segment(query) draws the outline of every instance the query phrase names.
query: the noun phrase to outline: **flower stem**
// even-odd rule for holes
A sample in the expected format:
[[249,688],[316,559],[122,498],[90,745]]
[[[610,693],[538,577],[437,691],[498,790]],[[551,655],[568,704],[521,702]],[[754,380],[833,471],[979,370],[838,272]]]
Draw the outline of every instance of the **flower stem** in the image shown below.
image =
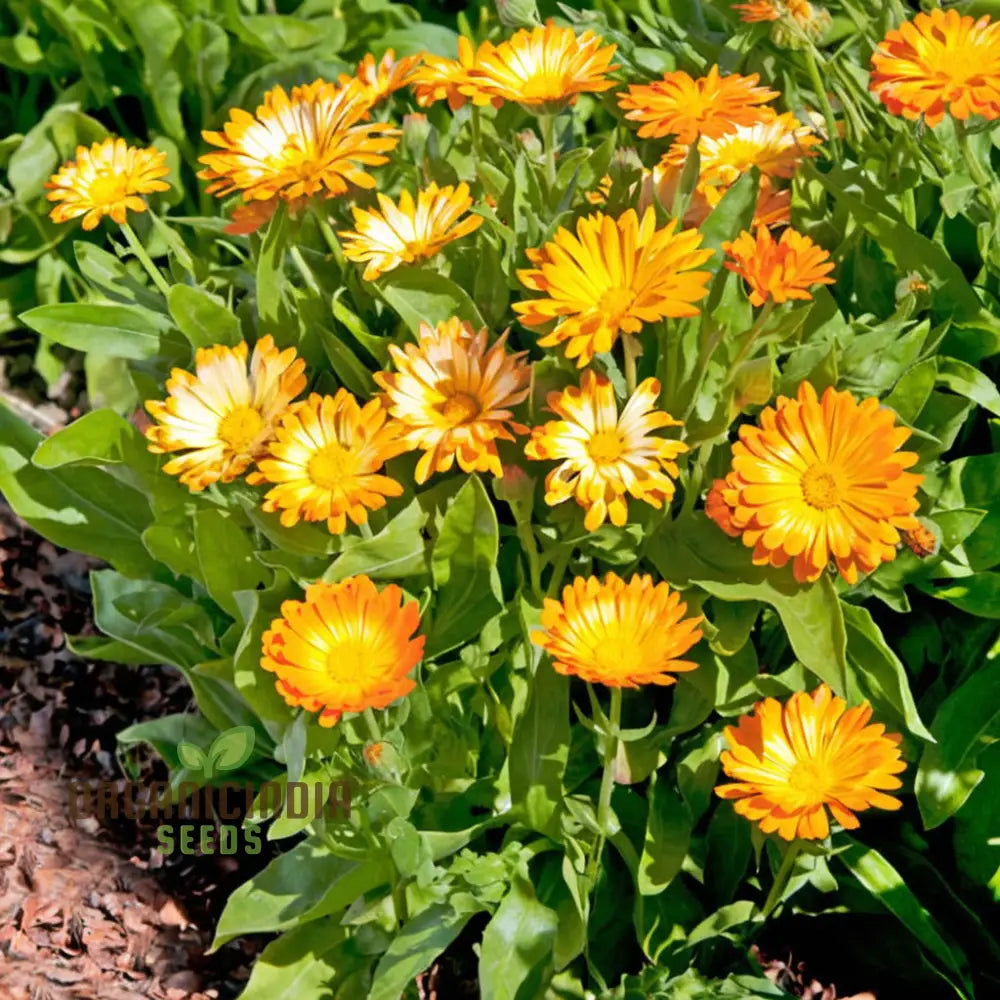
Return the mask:
[[610,804],[614,781],[614,768],[620,740],[618,735],[621,721],[622,691],[620,687],[610,687],[609,731],[603,759],[603,770],[598,802],[597,823],[600,831],[588,864],[588,877],[592,884],[595,880],[606,840],[610,816]]
[[635,334],[625,334],[622,339],[624,354],[624,372],[627,392],[630,397],[635,392],[637,376],[636,371],[636,360],[641,346]]
[[733,369],[743,361],[751,350],[762,332],[774,309],[775,303],[773,298],[769,298],[765,303],[752,328],[746,340],[737,355],[732,364]]
[[571,556],[572,548],[567,546],[559,552],[553,563],[552,573],[548,587],[546,591],[546,596],[550,598],[558,599],[561,586]]
[[816,48],[810,41],[804,50],[807,71],[813,88],[816,92],[823,114],[828,135],[828,140],[835,162],[840,163],[841,157],[839,139],[836,120],[824,85],[819,71]]
[[483,159],[481,145],[481,132],[480,109],[473,103],[470,108],[471,137],[473,153],[473,162],[477,169],[479,162]]
[[556,153],[556,116],[552,114],[541,114],[539,118],[539,125],[543,144],[545,177],[548,193],[553,195],[556,185],[556,165],[555,161]]
[[774,882],[762,910],[762,918],[767,919],[778,905],[790,879],[796,861],[801,851],[801,843],[797,840],[787,847],[784,857],[778,871],[775,876]]
[[541,582],[541,567],[538,548],[535,539],[530,521],[522,518],[519,504],[511,504],[511,509],[515,517],[517,535],[528,562],[529,579],[532,592],[540,602],[543,593]]
[[376,743],[381,742],[382,737],[378,725],[371,707],[366,707],[362,713],[365,724],[372,741]]
[[165,297],[169,294],[170,286],[152,260],[129,223],[127,221],[120,224],[121,230],[133,253],[143,266],[157,288]]

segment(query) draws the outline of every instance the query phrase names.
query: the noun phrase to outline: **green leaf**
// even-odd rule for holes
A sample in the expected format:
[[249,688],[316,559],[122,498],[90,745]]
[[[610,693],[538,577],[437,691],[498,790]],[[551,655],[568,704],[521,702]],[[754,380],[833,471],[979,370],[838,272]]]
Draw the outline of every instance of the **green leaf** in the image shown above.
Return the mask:
[[234,618],[239,617],[240,611],[234,595],[238,590],[253,590],[269,586],[273,579],[273,572],[261,565],[256,556],[252,537],[240,527],[229,513],[218,509],[199,510],[194,516],[194,534],[201,579],[215,602]]
[[170,313],[178,328],[194,348],[206,348],[218,344],[234,346],[244,340],[238,319],[220,298],[207,292],[200,288],[176,283],[170,289],[167,300]]
[[150,744],[173,772],[184,766],[178,751],[182,743],[197,747],[209,744],[217,732],[201,715],[190,713],[177,713],[133,725],[119,732],[117,736],[118,754],[120,758],[138,744]]
[[278,322],[282,298],[282,288],[284,273],[284,257],[287,239],[288,221],[288,213],[280,204],[267,227],[257,262],[256,281],[257,310],[261,321],[266,324]]
[[425,655],[429,658],[452,649],[481,632],[483,627],[502,610],[501,590],[496,565],[499,548],[499,530],[495,511],[486,490],[478,476],[473,473],[449,503],[431,557],[431,570],[436,590],[433,616],[427,632]]
[[391,271],[382,278],[377,288],[386,301],[398,314],[413,334],[417,335],[420,326],[423,322],[433,326],[454,317],[468,321],[479,331],[485,324],[474,303],[466,291],[449,279],[435,272],[414,268],[398,268]]
[[216,772],[237,770],[245,764],[253,753],[256,733],[251,726],[236,726],[221,734],[211,745],[208,755]]
[[21,321],[53,342],[81,351],[99,351],[104,354],[132,360],[145,360],[176,352],[175,348],[169,349],[165,342],[172,328],[168,318],[141,307],[118,304],[71,303],[58,303],[38,306],[20,315]]
[[796,583],[789,566],[781,569],[753,566],[749,552],[739,541],[728,537],[701,512],[674,522],[649,540],[646,553],[664,579],[676,586],[698,585],[715,597],[737,601],[760,600],[773,606],[780,617],[795,655],[801,663],[841,695],[847,690],[846,635],[842,610],[831,580],[825,574],[814,584]]
[[932,723],[931,731],[938,742],[925,747],[919,763],[915,786],[917,801],[925,828],[932,829],[940,825],[959,809],[982,778],[984,773],[975,767],[976,755],[986,747],[982,739],[991,729],[1000,712],[1000,659],[989,660],[946,698]]
[[145,463],[155,471],[157,463],[146,447],[142,434],[129,422],[111,410],[103,409],[89,412],[41,442],[32,457],[32,464],[43,469],[52,469],[70,465],[95,465],[127,463]]
[[362,573],[374,579],[400,579],[425,573],[427,569],[426,544],[421,532],[428,518],[415,498],[411,503],[392,519],[383,530],[370,539],[359,539],[353,536],[345,537],[341,554],[335,558],[323,578],[327,582],[338,582],[348,577]]
[[1000,573],[986,572],[979,572],[953,581],[944,586],[920,585],[921,589],[932,596],[947,601],[956,607],[975,616],[992,619],[1000,619]]
[[1000,395],[995,384],[982,372],[966,362],[947,357],[937,357],[938,373],[937,381],[952,391],[972,400],[995,415],[1000,415]]
[[361,863],[337,857],[324,845],[314,840],[307,840],[274,859],[264,870],[243,884],[231,894],[221,915],[210,951],[214,952],[226,942],[242,935],[283,931],[344,910],[361,895],[389,880],[389,868],[384,858],[369,859]]
[[17,514],[43,536],[55,544],[104,559],[122,572],[139,577],[153,576],[157,567],[142,543],[141,534],[153,517],[143,494],[97,468],[65,468],[54,474],[31,464],[30,456],[38,450],[43,437],[0,404],[0,491]]
[[637,877],[638,890],[644,895],[652,895],[662,892],[679,873],[690,843],[693,821],[686,803],[677,794],[666,779],[658,772],[654,772],[649,789],[649,810],[642,854]]
[[901,719],[912,734],[922,740],[933,741],[933,737],[920,718],[908,682],[904,665],[887,644],[881,632],[866,609],[848,604],[841,604],[847,631],[847,655],[850,662],[860,674],[865,692],[877,710],[876,714],[879,719],[890,715]]
[[544,984],[541,977],[542,970],[551,959],[553,945],[558,927],[558,917],[555,911],[539,902],[529,878],[519,873],[513,878],[510,889],[483,933],[479,965],[479,979],[482,1000],[531,1000],[544,994]]

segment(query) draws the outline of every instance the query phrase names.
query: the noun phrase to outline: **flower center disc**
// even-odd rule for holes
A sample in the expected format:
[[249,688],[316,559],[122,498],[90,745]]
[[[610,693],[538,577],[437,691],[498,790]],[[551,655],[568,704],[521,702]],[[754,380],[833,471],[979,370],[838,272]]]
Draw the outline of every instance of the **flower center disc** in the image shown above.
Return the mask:
[[110,205],[121,201],[127,196],[128,177],[124,174],[98,174],[92,181],[90,187],[90,198],[93,203],[103,205]]
[[788,786],[795,791],[809,804],[818,804],[827,801],[831,778],[828,768],[818,761],[806,759],[797,762],[791,770],[788,777]]
[[632,289],[625,287],[614,287],[605,291],[601,296],[597,304],[597,309],[609,323],[615,325],[619,324],[622,317],[631,309],[636,297],[635,293]]
[[333,491],[355,475],[357,468],[357,457],[337,442],[329,442],[309,460],[307,467],[308,475],[313,484],[323,489]]
[[819,510],[825,510],[838,506],[841,500],[842,493],[837,472],[830,467],[822,464],[817,464],[810,467],[801,478],[801,488],[804,501],[811,506]]
[[220,420],[216,435],[237,455],[248,454],[259,437],[264,426],[263,418],[257,410],[249,406],[238,406]]
[[599,432],[593,435],[588,443],[587,450],[591,459],[598,463],[611,463],[620,459],[624,450],[624,443],[617,430]]
[[448,398],[444,404],[442,414],[445,420],[453,427],[468,423],[478,417],[481,411],[479,401],[470,394],[459,392]]

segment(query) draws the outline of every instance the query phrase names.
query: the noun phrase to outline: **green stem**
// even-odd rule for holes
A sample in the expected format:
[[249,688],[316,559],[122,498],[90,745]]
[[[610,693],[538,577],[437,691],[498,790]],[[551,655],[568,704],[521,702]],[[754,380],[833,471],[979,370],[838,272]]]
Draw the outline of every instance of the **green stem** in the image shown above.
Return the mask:
[[541,565],[539,552],[530,521],[523,518],[521,513],[520,504],[509,504],[515,517],[517,535],[528,562],[529,578],[531,589],[536,598],[540,601],[543,593],[541,582]]
[[134,254],[146,270],[156,287],[165,297],[169,294],[170,286],[152,260],[129,223],[127,221],[120,224],[120,228]]
[[767,919],[778,905],[791,877],[794,866],[802,848],[800,842],[796,840],[787,847],[784,857],[778,871],[775,876],[774,882],[762,910],[762,918]]
[[572,549],[570,546],[566,546],[559,551],[553,564],[553,568],[546,594],[548,598],[558,599],[560,590],[571,555]]
[[302,255],[300,248],[294,244],[289,247],[289,254],[310,290],[315,295],[320,296],[322,293],[314,274]]
[[746,358],[762,332],[774,309],[775,303],[773,298],[769,298],[765,303],[752,328],[746,340],[732,363],[733,370]]
[[556,185],[556,165],[555,161],[556,151],[556,116],[552,114],[541,114],[538,119],[543,144],[545,177],[547,189],[550,196],[554,193]]
[[607,837],[607,831],[610,819],[610,805],[614,782],[614,767],[620,742],[618,734],[621,722],[622,690],[619,686],[610,688],[609,731],[603,759],[603,770],[598,802],[597,823],[600,831],[588,864],[588,876],[590,883],[594,884]]
[[700,353],[698,368],[694,382],[694,389],[682,418],[682,422],[686,424],[694,410],[712,357],[721,339],[723,329],[706,317],[706,322],[710,322],[712,326],[712,332],[705,342]]
[[481,132],[480,109],[475,104],[471,104],[470,111],[470,123],[474,165],[478,168],[479,161],[483,159],[481,144]]
[[636,367],[636,360],[641,346],[636,334],[625,334],[622,339],[624,354],[624,371],[627,393],[630,398],[635,391],[637,378]]
[[371,707],[366,707],[362,713],[363,718],[370,737],[373,742],[377,743],[381,742],[382,737],[378,725]]
[[813,88],[816,92],[823,114],[828,135],[828,140],[836,163],[841,163],[841,153],[836,120],[824,85],[820,74],[817,59],[817,50],[810,41],[804,51],[807,71]]

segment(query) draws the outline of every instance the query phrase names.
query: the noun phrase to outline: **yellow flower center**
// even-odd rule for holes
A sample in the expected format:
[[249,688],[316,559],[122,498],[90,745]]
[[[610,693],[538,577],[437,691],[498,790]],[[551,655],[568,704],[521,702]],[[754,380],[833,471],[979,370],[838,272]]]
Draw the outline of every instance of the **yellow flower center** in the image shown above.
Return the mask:
[[335,490],[356,475],[358,464],[357,456],[337,442],[329,442],[308,461],[307,474],[313,484],[322,489]]
[[814,805],[827,801],[829,797],[829,789],[835,782],[829,768],[824,762],[813,759],[804,759],[798,761],[791,770],[788,776],[788,787],[799,794],[806,804]]
[[259,437],[264,426],[263,418],[254,407],[243,405],[233,409],[221,419],[217,431],[217,437],[227,445],[236,455],[248,454]]
[[89,193],[91,202],[97,205],[110,205],[120,202],[127,196],[129,187],[127,174],[122,173],[100,173],[90,182]]
[[469,423],[479,416],[481,409],[479,401],[472,394],[458,392],[448,398],[443,406],[442,415],[447,422],[454,427]]
[[360,638],[355,637],[338,642],[329,649],[326,661],[326,672],[330,679],[336,683],[353,689],[357,687],[360,678],[371,676],[373,670],[371,645]]
[[842,491],[837,471],[829,466],[821,463],[811,466],[803,475],[801,481],[801,488],[804,501],[811,506],[819,510],[826,510],[839,505],[842,498]]
[[611,463],[620,459],[625,451],[624,441],[617,430],[597,432],[590,439],[587,446],[588,455],[597,463]]
[[551,100],[558,100],[566,96],[566,88],[563,72],[539,71],[519,83],[519,93],[522,100],[528,101]]
[[597,309],[606,319],[609,324],[618,325],[624,315],[628,313],[634,302],[637,294],[630,288],[617,286],[606,290],[601,296],[597,304]]

